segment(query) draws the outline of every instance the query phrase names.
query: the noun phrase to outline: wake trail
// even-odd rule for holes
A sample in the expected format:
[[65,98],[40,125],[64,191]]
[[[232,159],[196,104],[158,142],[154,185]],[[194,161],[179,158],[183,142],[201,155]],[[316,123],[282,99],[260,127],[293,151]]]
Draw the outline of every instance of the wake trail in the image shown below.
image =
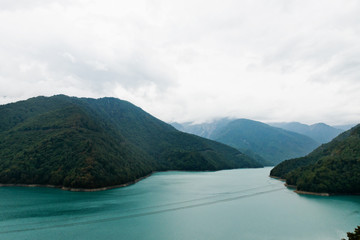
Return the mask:
[[82,225],[86,225],[99,223],[115,221],[125,219],[140,217],[159,214],[169,212],[177,211],[187,209],[202,207],[220,203],[233,201],[241,199],[269,193],[284,190],[283,186],[280,188],[272,189],[270,190],[243,195],[211,201],[209,202],[201,203],[185,206],[177,207],[166,209],[135,214],[100,219],[73,223],[61,224],[49,226],[37,227],[28,228],[4,231],[0,231],[0,234],[5,234],[31,231],[40,230],[59,228],[77,226]]
[[[111,211],[113,212],[117,212],[126,213],[144,210],[150,210],[150,209],[166,207],[171,206],[178,205],[206,200],[211,199],[218,198],[222,195],[230,195],[247,192],[253,190],[262,189],[270,187],[273,187],[270,185],[276,185],[272,183],[273,184],[269,184],[261,186],[250,188],[244,189],[237,191],[215,193],[211,193],[215,195],[199,198],[182,201],[173,202],[164,204],[154,205],[145,207],[135,208],[130,209],[123,211],[119,210]],[[40,221],[39,222],[29,223],[25,223],[21,225],[23,226],[36,225],[40,224],[49,223],[49,221]],[[74,220],[81,219],[84,217],[73,217],[71,218],[70,218],[65,219],[69,221]],[[18,224],[11,224],[13,225],[9,225],[1,226],[1,228],[11,227],[18,226]],[[54,220],[50,221],[53,223],[56,222],[61,222],[65,220],[63,219],[59,220]]]

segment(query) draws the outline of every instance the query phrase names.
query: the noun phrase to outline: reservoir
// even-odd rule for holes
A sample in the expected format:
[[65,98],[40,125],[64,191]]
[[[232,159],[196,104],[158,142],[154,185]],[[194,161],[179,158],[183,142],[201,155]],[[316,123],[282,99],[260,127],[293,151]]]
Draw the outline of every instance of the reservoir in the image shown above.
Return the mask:
[[0,240],[28,239],[47,240],[83,239],[90,240],[106,239],[143,240],[230,240],[234,239],[255,240],[286,240],[290,239],[339,240],[349,231],[353,232],[355,227],[360,224],[360,196],[334,196],[326,197],[306,195],[299,195],[284,186],[283,182],[268,177],[271,168],[261,169],[241,169],[212,172],[180,172],[174,171],[157,173],[133,185],[127,187],[96,192],[72,192],[49,188],[0,187]]

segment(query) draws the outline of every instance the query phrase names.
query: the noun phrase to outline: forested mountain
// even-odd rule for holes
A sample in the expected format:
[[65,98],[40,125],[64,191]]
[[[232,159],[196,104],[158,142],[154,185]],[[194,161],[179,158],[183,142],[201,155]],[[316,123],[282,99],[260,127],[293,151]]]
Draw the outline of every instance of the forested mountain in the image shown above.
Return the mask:
[[[245,119],[222,119],[212,123],[198,124],[189,124],[181,125],[180,130],[202,136],[217,141],[227,144],[253,157],[265,165],[275,165],[286,159],[306,155],[319,145],[316,141],[306,136],[271,126],[261,122]],[[178,125],[174,125],[172,126],[179,127]]]
[[272,126],[278,127],[286,130],[291,131],[308,136],[309,137],[322,144],[322,143],[326,143],[330,141],[344,131],[344,130],[333,127],[323,123],[319,123],[310,125],[303,124],[298,122],[286,122],[282,123],[268,123]]
[[360,194],[360,125],[357,126],[341,134],[329,143],[321,145],[321,146],[306,156],[300,158],[292,159],[282,162],[271,171],[270,175],[286,179],[286,182],[291,185],[296,185],[298,190],[314,192],[339,193],[344,194]]
[[154,171],[169,170],[215,170],[248,167],[262,167],[251,158],[228,146],[193,135],[180,132],[171,126],[159,120],[128,102],[113,98],[94,99],[69,97],[61,95],[51,97],[38,97],[27,100],[0,106],[0,183],[48,184],[76,188],[94,188],[121,184],[133,181]]

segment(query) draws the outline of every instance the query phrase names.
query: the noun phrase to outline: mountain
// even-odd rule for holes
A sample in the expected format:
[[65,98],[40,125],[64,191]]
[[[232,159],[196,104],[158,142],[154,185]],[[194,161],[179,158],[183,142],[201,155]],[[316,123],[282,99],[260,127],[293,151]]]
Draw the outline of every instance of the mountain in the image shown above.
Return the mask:
[[312,192],[321,192],[341,194],[360,194],[360,125],[357,126],[341,134],[330,142],[322,145],[306,156],[285,161],[281,163],[271,170],[270,175],[286,179],[287,184],[296,185],[298,190]]
[[302,156],[307,154],[317,147],[319,144],[312,139],[306,136],[271,126],[261,122],[245,119],[222,119],[212,123],[198,124],[185,124],[179,129],[183,131],[199,135],[213,140],[218,141],[236,148],[241,151],[253,157],[265,165],[274,165],[286,159]]
[[0,106],[0,183],[5,184],[17,183],[22,184],[48,184],[73,188],[96,188],[127,183],[144,176],[154,171],[171,170],[215,170],[248,167],[262,167],[259,163],[235,149],[225,145],[193,135],[180,132],[171,126],[159,120],[130,103],[113,98],[105,98],[97,99],[69,97],[62,95],[58,95],[51,97],[38,97],[18,102]]
[[[197,135],[206,138],[215,140],[213,139],[216,137],[216,133],[214,134],[218,129],[222,129],[224,127],[230,122],[232,121],[231,119],[227,118],[222,118],[215,121],[208,123],[195,124],[191,122],[180,123],[174,122],[170,123],[172,126],[181,131]],[[240,151],[256,160],[258,162],[265,166],[272,166],[275,165],[271,162],[266,160],[258,154],[250,150],[250,149],[245,148],[240,150]]]
[[217,120],[210,123],[207,123],[195,124],[191,122],[179,123],[174,122],[170,124],[177,129],[181,131],[197,135],[205,138],[212,139],[213,139],[216,134],[213,133],[222,128],[226,126],[228,123],[232,121],[231,119],[227,118],[222,118]]
[[357,125],[355,124],[346,124],[344,125],[336,125],[332,126],[332,127],[343,130],[343,131],[347,131],[348,130]]
[[290,131],[305,135],[309,137],[322,144],[322,143],[326,143],[330,141],[344,131],[344,130],[333,127],[330,126],[323,123],[319,123],[311,125],[308,125],[297,122],[290,122],[286,123],[269,123],[269,125],[284,129]]

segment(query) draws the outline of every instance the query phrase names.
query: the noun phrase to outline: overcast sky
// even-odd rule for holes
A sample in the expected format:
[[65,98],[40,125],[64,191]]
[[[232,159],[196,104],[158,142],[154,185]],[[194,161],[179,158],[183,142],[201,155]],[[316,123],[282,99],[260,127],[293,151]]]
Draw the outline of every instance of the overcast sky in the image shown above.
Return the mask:
[[170,1],[166,0],[126,1],[112,0],[0,0],[0,105],[40,95],[48,96],[60,93],[80,97],[117,97],[131,102],[164,121],[191,121],[202,122],[225,116],[252,119],[262,121],[299,121],[305,123],[324,122],[330,124],[360,123],[360,1],[356,0],[213,0]]

